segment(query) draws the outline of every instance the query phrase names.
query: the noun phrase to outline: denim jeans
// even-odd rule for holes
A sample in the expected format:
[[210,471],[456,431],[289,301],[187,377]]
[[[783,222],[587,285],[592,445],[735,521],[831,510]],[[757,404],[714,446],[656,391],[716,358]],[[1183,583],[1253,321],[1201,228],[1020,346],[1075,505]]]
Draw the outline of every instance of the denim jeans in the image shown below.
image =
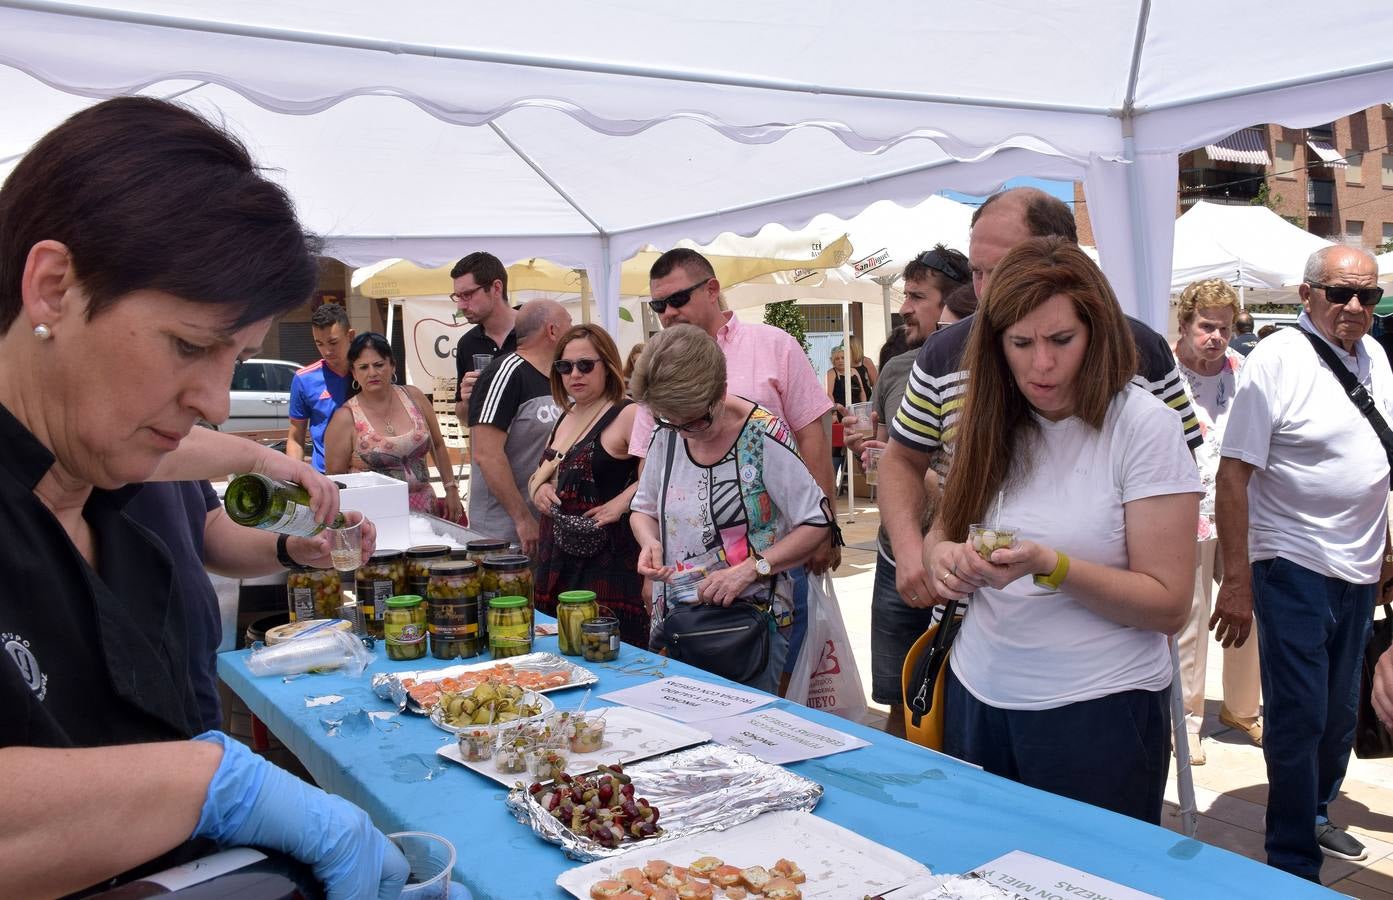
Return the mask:
[[1376,585],[1355,585],[1316,572],[1280,557],[1252,563],[1252,589],[1256,616],[1264,707],[1263,749],[1270,788],[1266,816],[1266,849],[1270,865],[1312,881],[1318,881],[1323,856],[1314,836],[1316,822],[1324,820],[1346,774],[1356,723],[1361,658],[1369,635]]
[[795,666],[807,633],[808,623],[808,573],[806,567],[800,566],[789,571],[793,584],[793,599],[794,615],[793,622],[788,634],[788,642],[786,658],[780,673],[791,673]]
[[903,703],[902,670],[905,658],[914,643],[934,621],[934,608],[914,608],[905,603],[896,588],[896,566],[877,553],[871,608],[872,695],[874,702],[887,705]]
[[981,766],[984,770],[1023,784],[1159,825],[1170,756],[1169,689],[1158,691],[1131,690],[1044,710],[1019,710],[991,707],[967,692],[948,666],[944,700],[944,752]]

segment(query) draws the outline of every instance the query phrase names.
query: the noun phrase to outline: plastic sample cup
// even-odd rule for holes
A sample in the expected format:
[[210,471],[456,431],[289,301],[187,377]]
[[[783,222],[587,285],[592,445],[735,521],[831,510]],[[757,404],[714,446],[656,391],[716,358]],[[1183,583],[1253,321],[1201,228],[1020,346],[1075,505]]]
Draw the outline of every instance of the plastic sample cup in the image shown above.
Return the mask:
[[863,455],[865,475],[867,484],[874,485],[878,483],[878,468],[886,448],[867,448]]
[[455,862],[456,852],[450,841],[437,835],[423,832],[400,832],[388,835],[389,840],[393,841],[403,853],[410,867],[408,880],[400,895],[418,900],[447,900],[451,873]]
[[990,562],[991,555],[995,550],[1010,548],[1016,546],[1016,527],[1007,525],[974,524],[969,526],[968,545],[984,560]]
[[480,372],[491,364],[494,358],[493,354],[473,354],[472,358],[473,366],[473,371]]
[[851,404],[850,413],[856,420],[853,427],[858,432],[864,434],[871,434],[871,429],[873,406],[871,401]]
[[340,572],[354,572],[362,565],[361,539],[361,519],[360,521],[343,527],[330,529],[330,554],[333,567]]

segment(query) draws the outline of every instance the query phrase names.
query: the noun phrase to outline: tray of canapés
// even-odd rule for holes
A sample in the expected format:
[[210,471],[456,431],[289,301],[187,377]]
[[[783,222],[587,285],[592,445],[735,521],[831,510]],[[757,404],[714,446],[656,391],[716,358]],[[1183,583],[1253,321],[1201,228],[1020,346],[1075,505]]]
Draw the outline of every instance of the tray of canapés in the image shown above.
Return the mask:
[[515,685],[486,681],[471,688],[455,692],[445,692],[429,712],[429,718],[437,727],[454,734],[481,729],[490,731],[550,715],[555,707],[549,699],[536,692]]
[[372,677],[372,686],[378,696],[410,712],[428,715],[446,693],[461,693],[486,682],[516,686],[541,694],[573,687],[593,685],[598,682],[598,676],[592,671],[552,652],[535,652],[511,658],[506,662],[484,661],[425,670],[380,673]]

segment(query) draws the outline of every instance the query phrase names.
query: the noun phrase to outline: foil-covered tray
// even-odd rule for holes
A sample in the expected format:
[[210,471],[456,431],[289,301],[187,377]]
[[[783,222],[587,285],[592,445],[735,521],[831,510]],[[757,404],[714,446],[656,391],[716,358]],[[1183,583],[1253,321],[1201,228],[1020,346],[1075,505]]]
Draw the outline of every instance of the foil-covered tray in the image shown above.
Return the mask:
[[411,697],[402,681],[409,679],[415,682],[434,681],[449,677],[458,679],[462,674],[477,672],[505,664],[513,668],[537,672],[546,675],[561,673],[568,675],[569,680],[563,684],[533,688],[538,694],[598,683],[599,677],[592,671],[553,652],[535,652],[501,660],[485,660],[477,663],[459,664],[433,669],[380,673],[372,676],[371,683],[377,696],[394,704],[400,709],[427,716],[430,710],[424,708]]
[[543,839],[560,846],[567,857],[585,862],[616,856],[638,848],[649,848],[701,832],[723,830],[774,810],[812,810],[823,795],[823,786],[780,766],[768,764],[748,754],[719,744],[707,744],[637,762],[624,770],[632,779],[636,794],[660,810],[661,834],[611,848],[576,834],[540,806],[521,784],[510,791],[506,803],[516,819],[534,830]]

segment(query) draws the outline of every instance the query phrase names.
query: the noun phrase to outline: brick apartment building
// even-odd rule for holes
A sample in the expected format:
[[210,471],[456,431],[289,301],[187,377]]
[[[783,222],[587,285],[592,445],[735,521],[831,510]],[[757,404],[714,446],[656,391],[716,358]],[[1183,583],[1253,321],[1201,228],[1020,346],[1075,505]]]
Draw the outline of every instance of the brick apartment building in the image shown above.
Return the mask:
[[[1315,235],[1375,250],[1393,240],[1393,104],[1381,104],[1320,127],[1295,129],[1269,124],[1243,129],[1212,145],[1180,154],[1177,216],[1198,200],[1237,204],[1253,203],[1265,183],[1267,203],[1277,212]],[[1081,243],[1095,244],[1082,185],[1074,184],[1076,216]]]

